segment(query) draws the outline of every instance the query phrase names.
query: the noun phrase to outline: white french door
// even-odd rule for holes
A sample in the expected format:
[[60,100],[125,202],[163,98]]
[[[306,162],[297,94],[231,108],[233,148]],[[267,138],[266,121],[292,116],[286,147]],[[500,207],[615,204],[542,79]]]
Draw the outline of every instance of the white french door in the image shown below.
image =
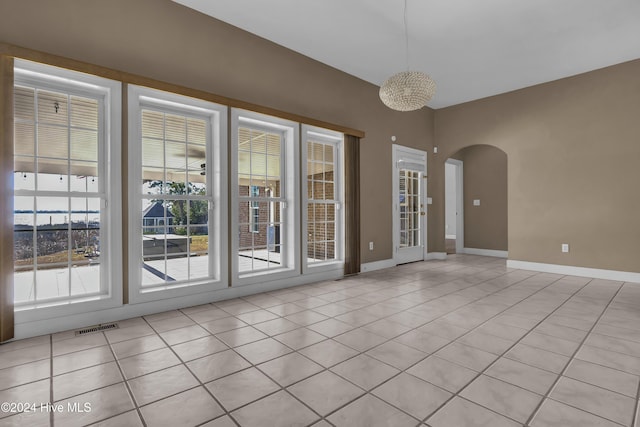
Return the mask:
[[424,260],[426,249],[426,152],[393,144],[393,193],[394,261],[398,264]]

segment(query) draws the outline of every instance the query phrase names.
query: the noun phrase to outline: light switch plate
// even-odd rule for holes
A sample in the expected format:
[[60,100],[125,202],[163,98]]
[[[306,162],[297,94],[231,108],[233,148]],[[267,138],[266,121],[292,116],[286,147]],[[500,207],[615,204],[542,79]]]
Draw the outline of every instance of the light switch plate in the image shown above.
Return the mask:
[[562,244],[561,247],[562,252],[564,253],[568,253],[569,251],[569,244]]
[[480,199],[474,199],[473,202],[473,206],[480,206]]
[[431,197],[427,197],[427,205],[432,205],[433,201]]

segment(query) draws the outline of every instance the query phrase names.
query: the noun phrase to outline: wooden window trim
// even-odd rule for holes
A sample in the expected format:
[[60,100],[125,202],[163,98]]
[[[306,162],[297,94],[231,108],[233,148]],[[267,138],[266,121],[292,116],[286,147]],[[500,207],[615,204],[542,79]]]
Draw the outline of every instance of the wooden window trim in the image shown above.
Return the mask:
[[0,184],[0,217],[2,221],[0,225],[0,270],[0,342],[6,341],[14,337],[14,293],[13,270],[13,159],[14,154],[13,139],[14,126],[13,124],[14,62],[12,57],[0,55],[0,130]]
[[364,138],[366,134],[362,131],[280,110],[214,94],[204,91],[170,83],[130,73],[67,58],[5,43],[0,43],[0,55],[14,57],[86,73],[118,81],[123,83],[148,87],[181,95],[188,96],[219,104],[285,119],[291,121],[332,130],[360,138]]

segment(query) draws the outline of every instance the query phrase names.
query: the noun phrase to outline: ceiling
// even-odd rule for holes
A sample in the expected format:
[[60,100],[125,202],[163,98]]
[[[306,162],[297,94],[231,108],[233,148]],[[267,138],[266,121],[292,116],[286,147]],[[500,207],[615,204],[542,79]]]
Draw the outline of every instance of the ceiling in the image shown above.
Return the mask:
[[[437,93],[427,106],[441,108],[581,73],[630,60],[640,58],[640,0],[408,0],[409,56],[410,68],[428,73],[437,82]],[[404,0],[173,0],[377,85],[393,74],[406,69],[403,15]]]

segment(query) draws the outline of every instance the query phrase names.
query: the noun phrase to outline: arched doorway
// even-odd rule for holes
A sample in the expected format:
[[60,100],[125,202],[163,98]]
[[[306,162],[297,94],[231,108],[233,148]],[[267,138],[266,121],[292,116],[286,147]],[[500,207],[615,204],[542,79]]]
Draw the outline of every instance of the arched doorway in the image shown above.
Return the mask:
[[506,257],[508,253],[508,225],[507,154],[500,149],[489,145],[472,145],[459,150],[448,158],[445,164],[445,246],[448,253],[462,253]]

